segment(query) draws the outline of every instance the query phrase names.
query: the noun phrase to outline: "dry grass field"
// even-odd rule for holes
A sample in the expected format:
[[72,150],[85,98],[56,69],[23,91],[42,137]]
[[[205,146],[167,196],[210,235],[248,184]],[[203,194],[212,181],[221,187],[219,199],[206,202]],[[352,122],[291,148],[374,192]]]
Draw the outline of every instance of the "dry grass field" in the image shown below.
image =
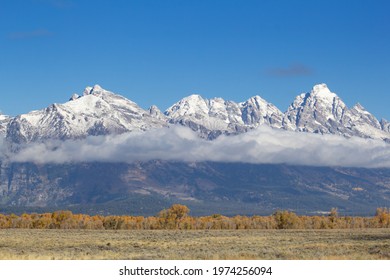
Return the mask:
[[390,259],[390,229],[334,230],[201,230],[197,231],[159,230],[152,231],[148,230],[133,231],[127,230],[116,231],[112,230],[60,230],[2,229],[0,233],[0,259],[30,259],[74,259],[78,260],[87,259],[139,259],[144,260],[159,259],[283,259]]

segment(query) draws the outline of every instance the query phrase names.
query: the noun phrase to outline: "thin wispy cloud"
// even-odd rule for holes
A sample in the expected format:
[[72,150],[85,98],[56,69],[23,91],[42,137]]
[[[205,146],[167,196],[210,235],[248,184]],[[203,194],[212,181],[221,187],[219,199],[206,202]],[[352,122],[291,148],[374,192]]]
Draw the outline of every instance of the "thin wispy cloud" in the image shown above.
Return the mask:
[[11,153],[3,149],[6,158],[11,161],[18,162],[55,163],[88,162],[126,162],[145,161],[157,159],[191,162],[209,161],[224,162],[236,162],[278,164],[282,163],[296,165],[327,166],[360,167],[374,168],[379,167],[390,167],[390,145],[380,140],[363,139],[358,137],[349,139],[340,136],[330,135],[321,135],[278,130],[263,126],[255,130],[235,136],[221,136],[211,142],[200,138],[190,129],[178,126],[169,128],[163,128],[140,133],[129,133],[118,135],[88,137],[82,140],[62,141],[47,141],[43,143],[29,144],[23,147],[16,153]]
[[293,64],[289,66],[284,68],[282,67],[278,67],[269,69],[266,71],[268,75],[278,77],[287,77],[308,76],[314,74],[314,70],[309,67],[302,64]]
[[14,40],[23,40],[37,38],[45,37],[49,37],[53,35],[54,34],[46,29],[35,29],[37,30],[18,32],[13,32],[8,34],[9,39]]

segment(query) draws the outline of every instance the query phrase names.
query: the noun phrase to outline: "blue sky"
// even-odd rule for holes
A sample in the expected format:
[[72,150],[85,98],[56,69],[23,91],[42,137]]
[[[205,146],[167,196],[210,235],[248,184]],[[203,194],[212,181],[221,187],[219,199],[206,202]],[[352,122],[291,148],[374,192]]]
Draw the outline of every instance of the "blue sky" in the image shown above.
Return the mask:
[[197,93],[207,98],[220,97],[228,100],[243,101],[254,95],[258,94],[284,111],[299,93],[309,91],[314,84],[324,82],[350,106],[359,102],[377,117],[390,119],[390,32],[389,1],[339,1],[225,0],[166,0],[162,1],[142,0],[91,1],[83,0],[0,0],[0,109],[4,114],[15,115],[46,107],[52,103],[63,103],[74,93],[81,93],[86,86],[99,84],[104,88],[123,95],[145,108],[155,103],[162,111],[188,94]]

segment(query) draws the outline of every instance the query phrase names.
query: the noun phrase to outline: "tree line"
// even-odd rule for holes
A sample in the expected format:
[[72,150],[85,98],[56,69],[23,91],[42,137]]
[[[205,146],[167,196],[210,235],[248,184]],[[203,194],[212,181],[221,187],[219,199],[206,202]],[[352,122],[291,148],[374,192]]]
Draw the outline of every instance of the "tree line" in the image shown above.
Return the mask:
[[140,216],[109,216],[97,215],[75,214],[70,211],[56,211],[52,213],[44,213],[40,214],[36,213],[17,215],[13,214],[7,215],[0,214],[0,229],[18,228],[25,229],[88,229],[111,230],[160,230],[167,229],[190,230],[218,230],[227,229],[231,230],[244,229],[347,229],[370,228],[390,228],[390,210],[387,208],[378,208],[374,217],[339,216],[336,208],[332,209],[328,215],[318,216],[299,216],[293,212],[289,211],[277,211],[273,214],[269,216],[238,216],[229,217],[218,214],[208,216],[194,217],[189,215],[190,211],[187,206],[179,204],[174,204],[170,208],[162,210],[158,215],[146,217]]

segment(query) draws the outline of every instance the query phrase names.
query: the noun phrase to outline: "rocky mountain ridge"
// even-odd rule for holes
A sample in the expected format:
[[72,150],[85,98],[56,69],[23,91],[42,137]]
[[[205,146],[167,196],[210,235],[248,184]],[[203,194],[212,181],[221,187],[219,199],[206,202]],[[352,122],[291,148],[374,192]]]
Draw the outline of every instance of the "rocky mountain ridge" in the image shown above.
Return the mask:
[[256,164],[207,162],[191,163],[164,161],[150,161],[129,164],[117,163],[51,164],[42,165],[31,163],[0,163],[0,210],[4,208],[7,212],[22,211],[45,211],[57,209],[73,209],[79,213],[88,213],[148,215],[153,215],[163,208],[175,203],[187,204],[194,215],[210,215],[216,213],[228,215],[246,214],[251,215],[255,214],[268,215],[279,209],[286,209],[303,214],[323,213],[336,206],[341,214],[374,215],[376,207],[390,207],[390,169],[378,169],[294,166],[281,164]]
[[[196,213],[207,215],[218,213],[233,215],[240,214],[269,214],[278,209],[287,209],[303,213],[313,214],[337,207],[342,213],[371,215],[377,207],[390,207],[390,169],[297,166],[282,164],[260,164],[212,162],[185,162],[153,160],[130,163],[94,162],[51,164],[40,164],[33,162],[14,162],[6,157],[0,159],[0,209],[27,211],[28,207],[38,207],[38,211],[49,209],[74,209],[78,212],[87,213],[123,214],[136,213],[140,215],[152,214],[173,202],[186,204]],[[277,129],[306,133],[329,134],[388,140],[390,136],[390,122],[383,120],[379,121],[359,104],[349,109],[343,101],[324,84],[314,86],[311,91],[297,96],[285,113],[257,95],[245,101],[238,103],[220,98],[205,99],[198,95],[191,95],[174,104],[163,113],[155,105],[145,110],[126,98],[103,89],[97,85],[87,88],[82,95],[75,94],[65,104],[54,104],[44,109],[13,117],[0,115],[0,131],[9,142],[18,144],[55,139],[60,140],[81,139],[91,135],[121,134],[127,132],[140,132],[175,125],[187,126],[206,139],[212,140],[223,134],[228,135],[240,134],[264,125]]]
[[7,126],[10,121],[10,117],[6,116],[7,115],[0,114],[0,135],[5,135],[7,128]]
[[238,103],[220,98],[207,99],[195,94],[184,98],[171,106],[163,113],[155,106],[151,106],[148,110],[144,110],[131,100],[103,89],[98,85],[86,88],[82,95],[74,94],[69,101],[63,104],[54,104],[44,109],[13,117],[0,116],[0,132],[10,141],[16,143],[22,143],[52,139],[66,140],[83,138],[90,135],[97,135],[118,134],[126,132],[141,131],[169,126],[175,124],[186,126],[197,132],[201,137],[212,140],[223,134],[228,135],[239,134],[263,125],[291,131],[341,135],[349,138],[353,136],[390,141],[390,123],[385,120],[379,121],[360,104],[348,108],[344,102],[324,84],[318,84],[309,92],[298,95],[284,114],[275,106],[259,96],[253,96],[246,101]]
[[82,96],[74,94],[67,103],[61,104],[53,104],[45,109],[33,111],[29,113],[20,115],[10,119],[6,131],[6,138],[15,143],[20,143],[38,141],[49,139],[57,139],[62,140],[83,138],[90,135],[96,135],[117,134],[134,131],[142,131],[165,126],[165,122],[153,117],[145,110],[141,108],[135,103],[121,96],[105,90],[96,84],[94,87],[87,87]]

